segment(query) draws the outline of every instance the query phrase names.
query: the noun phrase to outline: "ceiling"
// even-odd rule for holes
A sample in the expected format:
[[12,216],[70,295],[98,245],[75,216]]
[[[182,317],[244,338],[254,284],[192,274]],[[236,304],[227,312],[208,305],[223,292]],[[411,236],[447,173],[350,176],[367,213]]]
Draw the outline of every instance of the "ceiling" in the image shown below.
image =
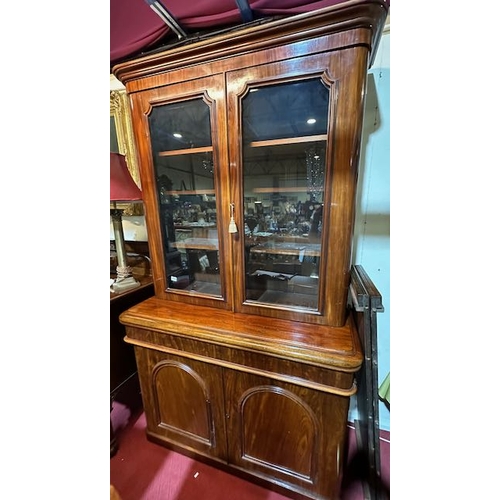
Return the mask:
[[[110,67],[115,64],[153,51],[198,39],[218,31],[232,29],[248,23],[260,23],[279,18],[312,11],[342,3],[358,3],[358,0],[196,0],[110,0]],[[382,0],[386,4],[389,9],[389,0]]]

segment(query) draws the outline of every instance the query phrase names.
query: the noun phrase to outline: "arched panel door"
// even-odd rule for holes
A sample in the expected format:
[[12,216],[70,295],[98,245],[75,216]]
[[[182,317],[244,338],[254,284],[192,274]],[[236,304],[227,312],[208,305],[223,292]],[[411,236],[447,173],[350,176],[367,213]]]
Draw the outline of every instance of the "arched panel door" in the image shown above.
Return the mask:
[[319,498],[333,498],[340,487],[340,469],[343,452],[340,438],[345,432],[345,421],[341,418],[346,409],[346,399],[333,394],[294,385],[263,377],[225,370],[225,387],[229,462],[296,492],[309,495],[313,492]]
[[144,400],[148,402],[145,406],[147,417],[147,431],[149,436],[164,443],[191,448],[210,457],[225,458],[226,450],[223,409],[222,378],[219,367],[214,366],[148,349],[137,348],[138,366],[149,366],[141,375],[141,386]]
[[303,400],[292,393],[272,385],[252,387],[241,396],[238,406],[238,418],[241,426],[240,435],[241,458],[245,461],[249,461],[268,469],[278,469],[294,477],[301,478],[307,481],[313,481],[317,466],[315,462],[317,454],[318,423],[312,410]]

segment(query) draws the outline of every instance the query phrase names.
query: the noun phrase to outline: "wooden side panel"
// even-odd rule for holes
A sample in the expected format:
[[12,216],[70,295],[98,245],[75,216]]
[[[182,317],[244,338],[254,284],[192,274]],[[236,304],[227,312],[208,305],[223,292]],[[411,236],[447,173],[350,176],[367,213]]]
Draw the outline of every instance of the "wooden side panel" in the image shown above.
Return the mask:
[[220,368],[177,356],[169,355],[145,348],[135,347],[147,424],[147,432],[149,436],[164,444],[178,446],[215,458],[224,458],[226,454],[226,447],[223,408],[222,376]]

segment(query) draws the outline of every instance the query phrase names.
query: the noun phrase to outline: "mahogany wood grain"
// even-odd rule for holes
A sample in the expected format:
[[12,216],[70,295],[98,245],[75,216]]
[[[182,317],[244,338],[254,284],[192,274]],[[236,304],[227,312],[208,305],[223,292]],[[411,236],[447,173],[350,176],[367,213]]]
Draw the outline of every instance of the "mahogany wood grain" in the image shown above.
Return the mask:
[[137,146],[140,159],[139,163],[150,246],[153,273],[155,280],[155,296],[177,302],[203,305],[209,304],[214,308],[232,309],[232,293],[233,271],[232,266],[221,266],[221,276],[222,298],[212,297],[204,297],[179,290],[167,289],[166,273],[160,216],[160,209],[156,192],[156,181],[153,162],[150,151],[148,117],[154,106],[186,99],[203,98],[212,109],[213,153],[214,163],[223,166],[214,170],[215,192],[218,208],[217,218],[222,222],[217,225],[219,243],[219,259],[224,262],[230,262],[231,245],[230,236],[226,230],[229,220],[229,176],[227,170],[227,149],[225,145],[226,123],[224,92],[224,80],[221,74],[170,86],[168,94],[155,90],[135,96],[132,101],[132,108]]
[[228,455],[226,450],[223,381],[220,368],[204,363],[174,355],[167,356],[158,351],[135,347],[142,394],[147,421],[147,434],[165,443],[171,443],[209,457],[223,459]]
[[[370,53],[364,36],[356,39],[342,32],[341,40],[346,46],[336,45],[336,51],[331,52],[333,42],[340,43],[336,32],[319,41],[306,40],[301,42],[317,53],[297,51],[290,56],[290,47],[282,44],[272,50],[266,49],[263,54],[256,51],[218,61],[211,61],[191,69],[191,80],[170,82],[171,75],[185,70],[175,69],[154,78],[155,86],[162,77],[164,86],[132,94],[133,120],[140,157],[140,167],[146,209],[146,218],[150,234],[156,295],[167,300],[197,304],[266,316],[320,324],[341,325],[345,319],[351,252],[357,172],[366,69]],[[323,247],[325,251],[321,261],[318,310],[311,312],[245,302],[245,273],[244,250],[239,233],[231,234],[226,231],[230,221],[229,205],[243,206],[242,193],[243,180],[241,167],[240,130],[238,126],[227,127],[227,123],[238,124],[241,120],[241,100],[246,94],[252,82],[285,82],[301,77],[317,75],[331,88],[331,109],[325,185],[325,207],[332,207],[324,212]],[[214,157],[218,211],[220,252],[222,281],[222,298],[205,298],[177,290],[167,290],[154,172],[150,149],[147,117],[154,106],[203,95],[212,107],[212,128],[214,136]],[[235,219],[240,228],[244,227],[243,214],[237,209]],[[212,67],[212,76],[204,77],[206,66]]]
[[157,443],[226,467],[232,472],[243,472],[258,482],[282,489],[296,498],[332,499],[337,497],[341,482],[343,453],[349,397],[353,392],[354,374],[359,368],[362,359],[358,338],[350,316],[344,327],[329,327],[259,317],[192,305],[181,305],[152,297],[124,312],[120,318],[127,331],[126,341],[135,347],[146,418],[148,438]]
[[306,496],[316,498],[335,498],[339,493],[345,429],[344,421],[348,406],[348,399],[288,384],[279,383],[260,377],[230,373],[225,376],[228,411],[228,437],[230,462],[274,483]]
[[332,327],[238,313],[188,304],[165,302],[155,296],[121,313],[120,320],[125,326],[138,327],[131,332],[127,329],[127,337],[136,334],[141,328],[162,333],[172,333],[180,337],[211,343],[215,345],[272,354],[285,359],[312,363],[316,366],[324,367],[352,373],[360,368],[363,358],[357,333],[350,316],[343,327]]
[[145,410],[148,424],[147,433],[150,440],[184,452],[195,453],[251,475],[258,480],[305,498],[334,498],[340,486],[345,424],[355,371],[359,368],[362,358],[358,338],[350,318],[343,327],[328,327],[239,314],[191,305],[181,305],[152,297],[121,314],[120,320],[126,325],[128,342],[135,346]]

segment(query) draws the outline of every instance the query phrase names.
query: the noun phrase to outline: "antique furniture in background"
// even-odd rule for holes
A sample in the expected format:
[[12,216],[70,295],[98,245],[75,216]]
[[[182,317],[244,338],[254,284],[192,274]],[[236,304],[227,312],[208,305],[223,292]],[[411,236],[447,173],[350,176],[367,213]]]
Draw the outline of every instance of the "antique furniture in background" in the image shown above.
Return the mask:
[[373,60],[388,9],[383,1],[354,0],[305,14],[255,25],[175,47],[116,65],[112,73],[125,84],[132,103],[132,119],[139,160],[156,295],[122,313],[119,320],[126,326],[126,339],[135,349],[149,439],[204,460],[296,498],[337,499],[341,483],[349,399],[356,391],[355,374],[363,363],[363,353],[352,311],[348,306],[355,199],[367,69]]
[[[110,293],[110,385],[111,407],[114,401],[119,401],[130,407],[132,411],[140,406],[141,402],[137,371],[133,347],[124,342],[125,328],[119,321],[119,315],[132,306],[152,296],[154,292],[151,275],[146,274],[136,277],[141,286],[119,293]],[[111,455],[115,454],[118,448],[118,442],[111,423]]]

